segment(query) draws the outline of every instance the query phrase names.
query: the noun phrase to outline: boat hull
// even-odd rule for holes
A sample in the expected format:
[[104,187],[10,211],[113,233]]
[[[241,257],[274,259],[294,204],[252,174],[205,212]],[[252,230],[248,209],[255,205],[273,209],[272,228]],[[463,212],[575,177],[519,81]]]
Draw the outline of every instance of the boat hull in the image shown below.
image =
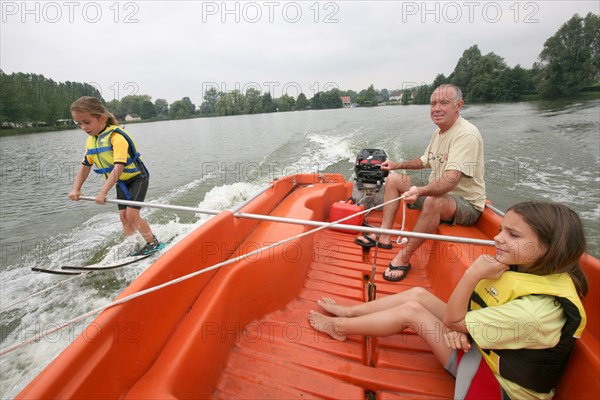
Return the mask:
[[[106,310],[60,355],[19,394],[18,398],[309,398],[417,397],[452,398],[454,383],[417,334],[404,333],[385,338],[351,337],[345,342],[337,342],[309,327],[306,317],[318,298],[327,295],[347,304],[368,301],[373,292],[373,284],[369,285],[374,263],[375,250],[365,253],[353,243],[354,234],[328,229],[303,236],[309,228],[301,225],[238,218],[230,212],[223,212],[206,222],[163,255],[124,291],[119,299],[233,259],[236,261]],[[416,286],[424,287],[446,300],[464,271],[477,256],[494,251],[488,246],[427,240],[413,259],[410,275],[403,282],[393,283],[381,279],[383,272],[397,250],[378,249],[374,284],[376,296],[384,296]],[[327,222],[332,204],[350,197],[353,185],[338,175],[323,176],[308,174],[283,178],[243,208],[241,212]],[[598,347],[599,328],[598,323],[600,262],[587,254],[582,260],[590,281],[590,294],[583,303],[588,311],[588,327],[578,344],[557,393],[558,398],[592,398],[600,395]],[[438,234],[489,240],[497,232],[500,217],[487,209],[474,227],[441,225]],[[407,210],[406,230],[411,231],[418,215],[417,211]],[[375,211],[368,220],[376,226],[381,215]],[[292,237],[297,238],[278,245],[274,244]],[[581,384],[580,377],[591,377]],[[250,257],[236,259],[250,252]]]

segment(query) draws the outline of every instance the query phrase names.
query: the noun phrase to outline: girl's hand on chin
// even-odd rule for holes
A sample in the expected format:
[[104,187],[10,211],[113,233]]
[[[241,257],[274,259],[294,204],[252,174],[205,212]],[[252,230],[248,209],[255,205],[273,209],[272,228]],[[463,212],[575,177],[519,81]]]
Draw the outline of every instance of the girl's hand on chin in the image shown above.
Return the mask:
[[509,266],[500,262],[493,256],[483,254],[477,258],[469,268],[467,272],[474,275],[478,280],[485,279],[498,279],[505,271],[509,270]]

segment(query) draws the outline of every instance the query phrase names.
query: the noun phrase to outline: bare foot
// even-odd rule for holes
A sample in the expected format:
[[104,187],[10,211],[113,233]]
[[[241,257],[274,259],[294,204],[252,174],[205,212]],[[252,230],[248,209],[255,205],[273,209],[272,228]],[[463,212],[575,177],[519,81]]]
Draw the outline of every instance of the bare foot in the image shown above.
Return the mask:
[[311,311],[308,316],[309,322],[312,328],[316,330],[327,334],[334,339],[340,341],[345,341],[347,337],[338,333],[339,327],[334,321],[334,318],[326,316],[315,311]]
[[318,300],[317,299],[317,304],[323,308],[326,311],[336,316],[341,317],[349,317],[347,309],[349,308],[345,306],[338,305],[334,299],[328,297],[324,297]]

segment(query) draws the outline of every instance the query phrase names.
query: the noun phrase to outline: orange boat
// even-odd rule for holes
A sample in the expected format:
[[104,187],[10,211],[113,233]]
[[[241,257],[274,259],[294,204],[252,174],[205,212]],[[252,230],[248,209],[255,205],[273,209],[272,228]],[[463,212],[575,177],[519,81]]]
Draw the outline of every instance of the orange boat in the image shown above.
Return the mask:
[[[381,275],[397,250],[372,250],[367,255],[352,241],[357,234],[337,225],[336,230],[325,227],[333,203],[350,198],[353,186],[340,175],[302,174],[279,179],[236,213],[227,211],[213,217],[166,252],[118,297],[130,300],[104,310],[83,333],[18,395],[17,399],[68,398],[88,399],[245,398],[341,398],[345,399],[452,398],[454,381],[438,363],[424,342],[416,334],[404,333],[384,338],[350,336],[346,342],[337,342],[309,327],[306,316],[321,296],[335,297],[346,303],[367,302],[370,295],[383,296],[420,285],[446,300],[464,271],[477,256],[494,248],[484,245],[497,233],[500,217],[488,207],[474,227],[441,226],[436,234],[441,240],[427,240],[412,260],[413,267],[407,279],[397,283],[386,282]],[[590,292],[584,302],[588,316],[588,326],[578,343],[556,393],[556,399],[600,398],[599,296],[600,260],[586,254],[581,260],[590,282]],[[407,209],[405,227],[410,233],[419,212]],[[367,220],[376,227],[382,214],[373,210]],[[313,221],[317,231],[306,234],[311,228],[301,221]],[[473,238],[473,243],[457,242],[452,238]],[[275,219],[251,218],[260,214]],[[394,229],[402,226],[400,214]],[[376,275],[371,283],[375,257]],[[138,298],[127,297],[145,290]]]

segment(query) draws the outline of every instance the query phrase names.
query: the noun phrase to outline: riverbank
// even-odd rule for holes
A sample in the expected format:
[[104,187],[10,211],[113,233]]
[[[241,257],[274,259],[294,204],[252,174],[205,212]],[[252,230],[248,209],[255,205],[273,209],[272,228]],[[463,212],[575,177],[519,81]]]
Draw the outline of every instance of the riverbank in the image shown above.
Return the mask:
[[[547,104],[551,104],[555,103],[560,107],[568,106],[568,104],[583,101],[596,100],[600,100],[600,86],[596,85],[581,92],[578,96],[571,98],[564,98],[552,100],[541,100],[534,95],[521,102],[507,103],[497,102],[499,103],[487,103],[495,105],[502,104],[535,103],[545,104],[544,108],[548,108]],[[52,126],[25,128],[20,128],[0,129],[0,137],[20,135],[77,129],[80,129],[75,125],[67,126]],[[140,121],[120,121],[121,126],[132,124],[145,123],[163,121],[175,121],[170,119],[164,119],[154,118]],[[401,102],[387,102],[386,106],[402,106]],[[202,116],[198,115],[185,119],[210,118],[213,116]],[[485,103],[472,103],[479,105],[485,105]]]
[[23,135],[27,134],[48,132],[69,130],[78,129],[80,128],[77,126],[74,125],[70,126],[48,126],[40,127],[22,128],[18,128],[0,129],[0,137],[8,136]]
[[[50,126],[40,127],[24,128],[20,128],[0,129],[0,137],[22,135],[37,133],[52,132],[70,130],[75,130],[80,128],[76,125],[68,125],[64,126]],[[137,123],[141,123],[163,121],[158,119],[150,119],[142,121],[130,122],[120,121],[121,126]]]

